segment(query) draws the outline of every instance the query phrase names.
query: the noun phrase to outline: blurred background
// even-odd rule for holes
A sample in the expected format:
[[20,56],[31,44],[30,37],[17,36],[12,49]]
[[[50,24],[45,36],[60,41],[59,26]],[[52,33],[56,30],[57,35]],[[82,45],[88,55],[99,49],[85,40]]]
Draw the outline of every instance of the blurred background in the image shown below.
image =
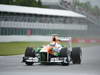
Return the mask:
[[[11,40],[9,38],[13,39],[13,41],[16,40],[17,42],[19,37],[20,41],[22,37],[22,40],[28,40],[32,38],[34,38],[36,38],[31,40],[39,40],[39,38],[45,36],[49,36],[52,34],[59,34],[62,36],[70,36],[74,38],[87,39],[91,39],[95,40],[100,38],[100,4],[99,6],[100,1],[98,0],[0,0],[0,37],[1,41],[7,41]],[[67,14],[67,15],[62,14],[64,13]],[[77,15],[77,16],[75,15],[76,13]],[[38,39],[36,39],[37,36]],[[6,39],[8,38],[9,40]],[[73,13],[75,14],[72,14]],[[29,36],[31,37],[28,37]],[[45,38],[44,39],[45,41]]]

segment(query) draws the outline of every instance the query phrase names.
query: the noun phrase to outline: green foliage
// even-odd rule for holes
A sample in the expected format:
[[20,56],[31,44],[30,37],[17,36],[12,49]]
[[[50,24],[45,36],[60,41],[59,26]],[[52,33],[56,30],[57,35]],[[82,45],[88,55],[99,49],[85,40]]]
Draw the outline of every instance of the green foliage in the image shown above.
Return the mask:
[[45,6],[43,6],[41,0],[0,0],[0,4],[4,4],[15,5],[25,6],[34,7],[44,7],[45,9]]
[[76,0],[74,3],[75,9],[77,7],[82,8],[86,11],[89,12],[94,15],[99,16],[100,16],[100,8],[97,6],[92,6],[90,2],[90,1],[85,2],[81,2],[78,0]]
[[97,16],[100,16],[100,8],[98,6],[94,6],[92,9],[93,12],[92,13]]
[[37,2],[34,0],[14,0],[16,1],[11,0],[10,4],[12,5],[16,5],[25,6],[32,6],[32,7],[37,5]]
[[41,7],[42,5],[42,4],[41,0],[38,0],[38,6]]

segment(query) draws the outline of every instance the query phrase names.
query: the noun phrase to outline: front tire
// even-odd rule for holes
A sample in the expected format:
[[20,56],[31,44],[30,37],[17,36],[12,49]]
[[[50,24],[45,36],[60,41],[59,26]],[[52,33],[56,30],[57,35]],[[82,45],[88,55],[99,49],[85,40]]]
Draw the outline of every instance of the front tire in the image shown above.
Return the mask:
[[24,58],[23,56],[23,62],[25,62],[25,64],[31,66],[29,65],[33,65],[34,62],[29,62],[25,61],[29,59],[28,58],[32,57],[33,59],[35,56],[35,50],[31,47],[27,47],[25,53],[24,57],[25,56]]
[[25,57],[35,57],[35,49],[34,51],[32,47],[27,47],[25,53]]

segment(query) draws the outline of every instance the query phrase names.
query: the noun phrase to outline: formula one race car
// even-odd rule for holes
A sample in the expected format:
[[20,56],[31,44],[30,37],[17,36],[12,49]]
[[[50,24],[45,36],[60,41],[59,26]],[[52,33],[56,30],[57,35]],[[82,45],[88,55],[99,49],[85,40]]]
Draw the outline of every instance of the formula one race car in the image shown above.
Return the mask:
[[56,43],[56,42],[51,43],[45,46],[38,48],[27,47],[23,58],[23,63],[24,61],[26,65],[33,65],[35,63],[45,64],[58,63],[64,65],[69,65],[70,63],[77,64],[81,64],[81,60],[82,52],[80,47],[76,47],[72,48],[72,38],[71,37],[68,37],[64,38],[59,38],[59,41],[62,42],[66,42],[66,44],[67,42],[66,47],[61,46],[61,45]]

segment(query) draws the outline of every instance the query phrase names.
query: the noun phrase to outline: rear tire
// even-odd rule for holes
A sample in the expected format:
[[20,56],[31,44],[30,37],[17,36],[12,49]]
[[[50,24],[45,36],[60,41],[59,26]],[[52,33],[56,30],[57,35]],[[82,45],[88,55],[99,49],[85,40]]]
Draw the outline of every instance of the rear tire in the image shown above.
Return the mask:
[[73,64],[81,64],[81,61],[82,51],[80,47],[76,47],[72,49],[71,57],[72,59]]

